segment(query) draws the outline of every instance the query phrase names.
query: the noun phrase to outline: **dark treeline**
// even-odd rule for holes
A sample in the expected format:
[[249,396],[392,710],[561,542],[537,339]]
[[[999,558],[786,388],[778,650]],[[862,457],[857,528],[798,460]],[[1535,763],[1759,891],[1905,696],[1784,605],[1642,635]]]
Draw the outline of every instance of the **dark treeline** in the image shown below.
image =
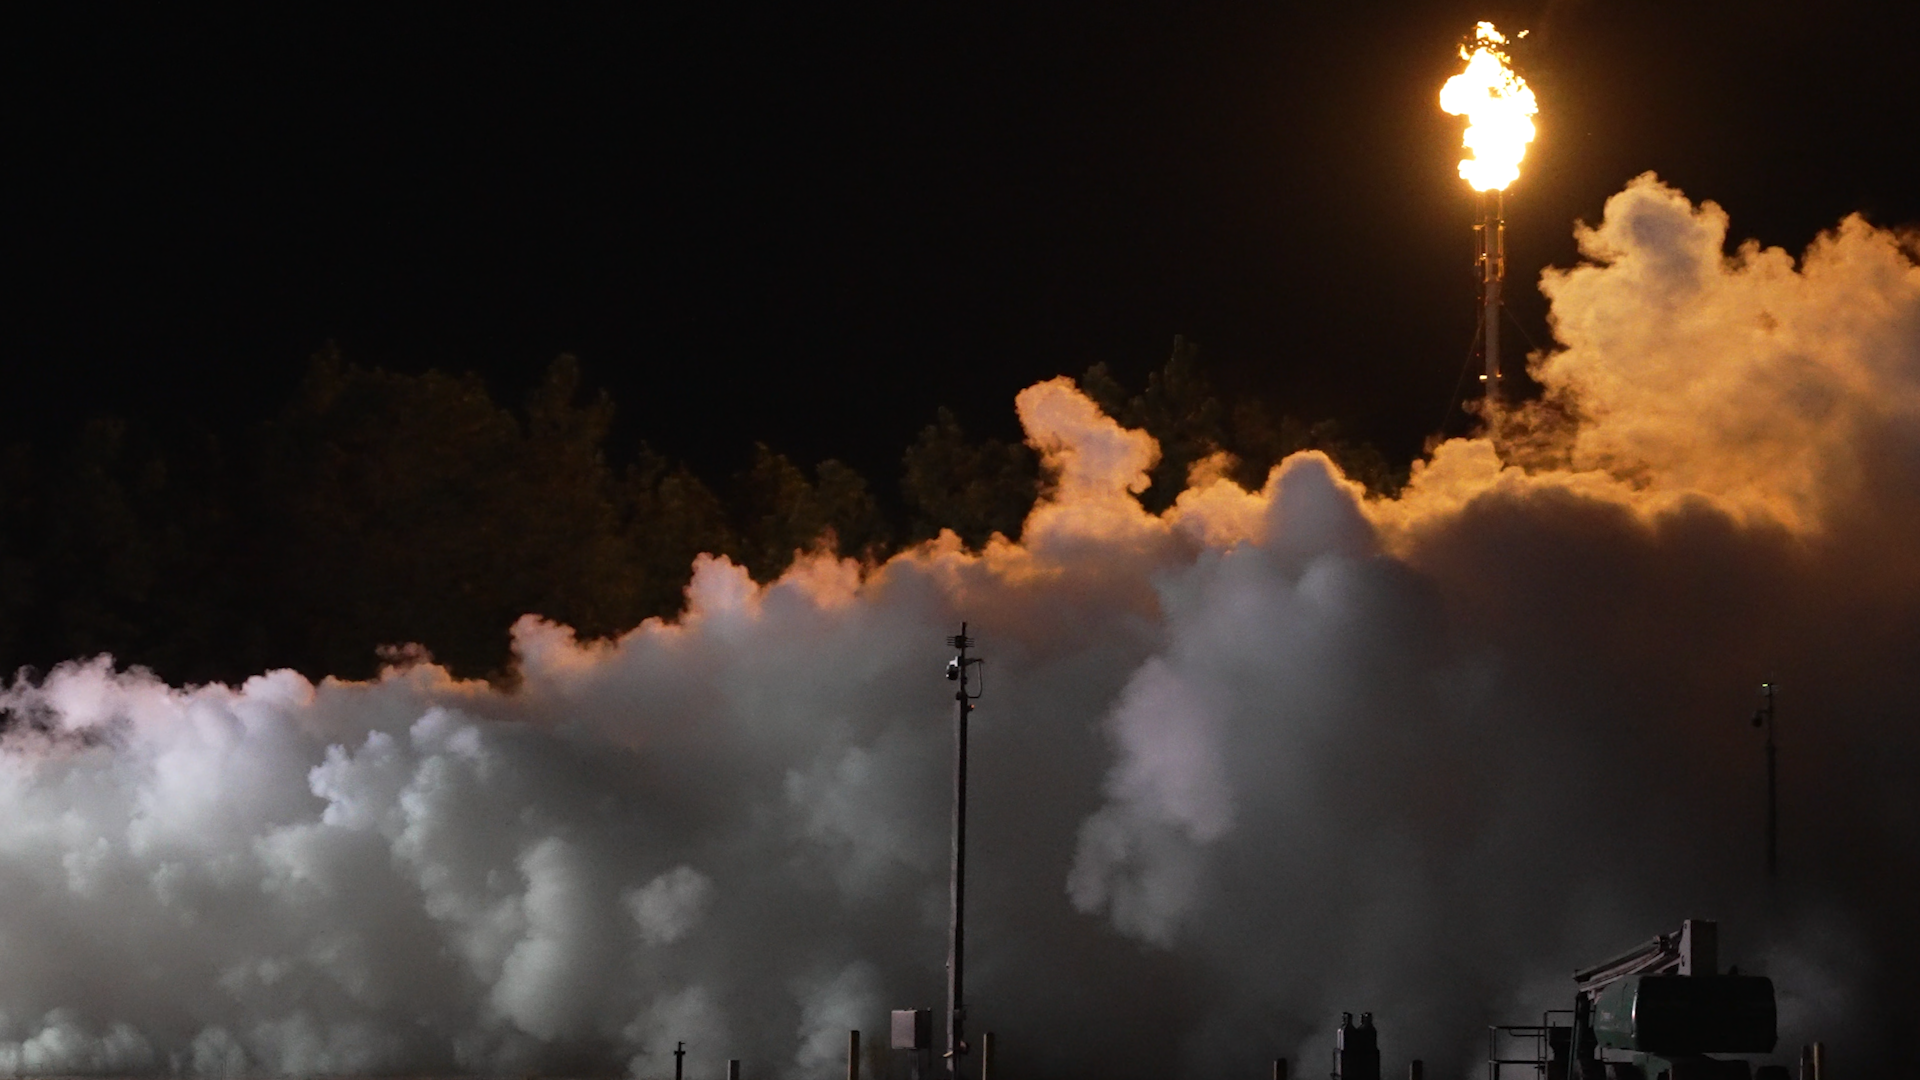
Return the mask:
[[[95,418],[59,447],[9,446],[0,460],[0,662],[8,672],[106,652],[180,682],[231,681],[275,667],[364,678],[410,643],[462,675],[502,675],[509,624],[534,611],[600,637],[679,610],[695,555],[725,554],[763,581],[779,576],[799,551],[822,547],[873,561],[949,527],[975,548],[996,532],[1015,538],[1044,481],[1029,448],[969,434],[942,408],[904,453],[895,511],[887,510],[867,478],[835,459],[804,468],[763,444],[738,474],[713,482],[643,445],[623,460],[609,460],[608,435],[615,405],[604,395],[583,394],[575,360],[562,355],[517,410],[500,405],[475,375],[407,374],[355,366],[330,350],[315,357],[295,401],[238,439]],[[1344,440],[1333,426],[1271,417],[1257,402],[1224,403],[1196,364],[1193,346],[1177,341],[1171,361],[1136,395],[1096,365],[1079,382],[1113,416],[1158,437],[1165,453],[1141,501],[1156,510],[1172,503],[1194,462],[1223,449],[1234,456],[1233,479],[1254,488],[1287,452],[1321,447],[1376,491],[1397,483],[1379,452]]]

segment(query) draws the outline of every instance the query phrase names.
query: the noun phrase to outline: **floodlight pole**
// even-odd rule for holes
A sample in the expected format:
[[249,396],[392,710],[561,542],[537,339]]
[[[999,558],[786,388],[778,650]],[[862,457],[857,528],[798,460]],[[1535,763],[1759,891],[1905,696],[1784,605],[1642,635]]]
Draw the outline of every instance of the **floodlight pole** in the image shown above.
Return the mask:
[[964,986],[963,963],[964,929],[964,873],[968,719],[976,694],[969,693],[967,677],[969,666],[981,664],[980,658],[968,658],[967,651],[975,642],[966,634],[967,624],[963,621],[959,635],[947,638],[947,643],[959,651],[947,667],[946,678],[956,682],[955,740],[951,864],[949,947],[947,965],[948,982],[946,1072],[954,1080],[960,1077],[961,1059],[968,1051],[964,1036]]

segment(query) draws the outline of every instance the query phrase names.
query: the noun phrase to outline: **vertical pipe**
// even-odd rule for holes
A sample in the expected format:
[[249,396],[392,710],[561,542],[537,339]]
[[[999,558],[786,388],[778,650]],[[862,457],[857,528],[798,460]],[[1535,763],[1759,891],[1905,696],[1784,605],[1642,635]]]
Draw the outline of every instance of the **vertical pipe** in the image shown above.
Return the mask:
[[995,1043],[994,1034],[989,1031],[982,1034],[981,1080],[991,1080],[994,1067]]
[[1497,403],[1501,396],[1500,336],[1504,271],[1504,192],[1496,190],[1482,197],[1483,220],[1481,229],[1483,304],[1484,379],[1486,384],[1485,401],[1490,405]]
[[726,1064],[726,1080],[740,1080],[740,1061],[737,1059],[729,1059]]
[[964,926],[963,910],[967,765],[967,732],[970,707],[967,690],[966,623],[955,643],[959,647],[954,748],[949,951],[948,958],[947,1073],[951,1080],[960,1080],[961,1058],[966,1051],[963,1028],[964,989],[963,970]]
[[1272,1080],[1289,1080],[1289,1060],[1283,1057],[1274,1059],[1272,1063]]
[[683,1080],[683,1061],[685,1054],[684,1041],[679,1041],[673,1054],[675,1061],[675,1069],[674,1076],[675,1080]]
[[847,1062],[846,1076],[848,1080],[860,1080],[860,1032],[856,1029],[850,1029],[848,1035]]
[[1419,1059],[1415,1059],[1410,1062],[1408,1073],[1409,1080],[1423,1080],[1423,1061]]
[[1766,749],[1768,794],[1767,833],[1767,874],[1770,879],[1777,876],[1777,748],[1770,736]]
[[1767,800],[1766,817],[1766,867],[1769,881],[1777,877],[1777,747],[1775,737],[1775,687],[1771,682],[1761,684],[1762,704],[1754,719],[1755,726],[1765,725],[1766,733],[1765,753],[1766,757]]
[[1773,687],[1768,685],[1768,739],[1766,748],[1768,791],[1767,837],[1768,875],[1770,879],[1777,876],[1777,831],[1778,822],[1777,799],[1777,747],[1775,739],[1775,708]]
[[1813,1080],[1825,1080],[1824,1055],[1824,1043],[1816,1040],[1812,1045]]

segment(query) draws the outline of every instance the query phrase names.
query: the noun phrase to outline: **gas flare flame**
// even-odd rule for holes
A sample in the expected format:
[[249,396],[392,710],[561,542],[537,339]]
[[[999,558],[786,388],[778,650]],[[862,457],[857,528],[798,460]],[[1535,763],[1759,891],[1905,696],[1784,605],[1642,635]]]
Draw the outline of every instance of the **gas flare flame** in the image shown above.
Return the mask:
[[1502,48],[1509,40],[1487,21],[1476,25],[1474,49],[1461,45],[1460,56],[1468,62],[1464,71],[1447,80],[1439,94],[1440,107],[1449,114],[1468,116],[1469,122],[1462,142],[1473,154],[1459,163],[1459,173],[1476,191],[1502,190],[1518,176],[1519,164],[1536,131],[1532,118],[1538,112],[1534,93],[1510,66],[1510,60]]

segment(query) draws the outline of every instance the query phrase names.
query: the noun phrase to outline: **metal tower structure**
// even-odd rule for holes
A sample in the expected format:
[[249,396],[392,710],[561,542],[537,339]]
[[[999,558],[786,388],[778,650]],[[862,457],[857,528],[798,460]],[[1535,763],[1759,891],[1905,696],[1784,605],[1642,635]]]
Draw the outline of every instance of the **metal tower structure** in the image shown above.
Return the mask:
[[1475,227],[1477,238],[1476,264],[1480,272],[1483,371],[1481,377],[1485,388],[1484,401],[1490,409],[1501,401],[1500,328],[1503,308],[1502,290],[1506,269],[1504,246],[1504,188],[1479,192],[1480,220]]

